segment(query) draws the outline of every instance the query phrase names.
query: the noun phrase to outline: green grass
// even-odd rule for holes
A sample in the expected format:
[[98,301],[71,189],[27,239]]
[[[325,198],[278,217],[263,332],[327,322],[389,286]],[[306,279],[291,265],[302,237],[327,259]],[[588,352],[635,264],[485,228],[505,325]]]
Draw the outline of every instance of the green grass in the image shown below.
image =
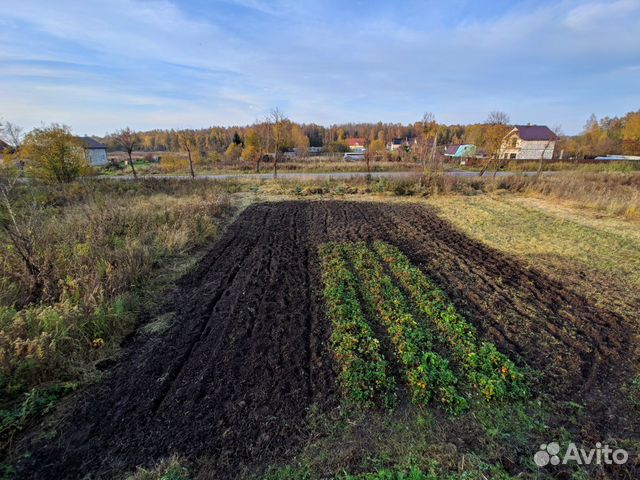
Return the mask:
[[59,399],[76,390],[78,383],[66,382],[32,388],[29,392],[23,394],[19,402],[13,403],[6,408],[0,409],[0,438],[2,439],[0,446],[3,450],[11,447],[16,436],[30,425],[33,417],[47,413],[53,408]]

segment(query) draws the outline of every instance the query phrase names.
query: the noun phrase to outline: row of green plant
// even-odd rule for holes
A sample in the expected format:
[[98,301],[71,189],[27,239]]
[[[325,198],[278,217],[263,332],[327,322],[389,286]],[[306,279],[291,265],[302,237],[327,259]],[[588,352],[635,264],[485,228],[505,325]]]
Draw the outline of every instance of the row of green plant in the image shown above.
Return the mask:
[[432,399],[440,403],[449,413],[459,413],[467,407],[466,399],[458,393],[457,379],[447,360],[433,350],[432,334],[414,318],[402,293],[393,283],[390,277],[385,274],[379,261],[364,243],[357,243],[352,245],[341,245],[343,250],[353,264],[355,272],[361,282],[361,291],[365,305],[386,328],[397,357],[404,370],[408,386],[414,402],[420,405],[427,405]]
[[437,343],[451,352],[453,358],[465,374],[470,385],[488,400],[508,398],[512,399],[523,398],[527,393],[524,383],[523,375],[511,360],[497,350],[492,343],[479,341],[475,328],[459,314],[440,289],[431,282],[423,272],[411,264],[408,258],[395,247],[381,241],[376,241],[373,245],[374,249],[388,266],[391,273],[395,279],[408,294],[419,312],[427,321],[433,332]]
[[374,333],[364,317],[356,293],[356,279],[350,271],[339,246],[335,244],[324,244],[320,249],[323,270],[324,294],[329,319],[332,323],[331,344],[340,368],[340,382],[347,398],[362,406],[390,406],[395,398],[395,382],[388,370],[388,365],[381,351],[379,340],[375,338]]

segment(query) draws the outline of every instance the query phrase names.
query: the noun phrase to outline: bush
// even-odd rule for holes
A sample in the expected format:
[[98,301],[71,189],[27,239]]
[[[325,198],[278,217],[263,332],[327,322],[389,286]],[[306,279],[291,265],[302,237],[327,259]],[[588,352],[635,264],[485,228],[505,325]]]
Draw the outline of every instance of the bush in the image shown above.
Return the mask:
[[160,168],[161,172],[166,173],[174,173],[180,171],[186,171],[188,168],[188,159],[182,155],[176,154],[166,154],[162,156],[160,163]]
[[23,144],[22,155],[30,160],[27,163],[27,170],[30,175],[43,181],[63,183],[70,182],[82,175],[88,175],[92,170],[85,157],[83,146],[71,133],[69,127],[52,124],[51,126],[35,129],[26,136]]

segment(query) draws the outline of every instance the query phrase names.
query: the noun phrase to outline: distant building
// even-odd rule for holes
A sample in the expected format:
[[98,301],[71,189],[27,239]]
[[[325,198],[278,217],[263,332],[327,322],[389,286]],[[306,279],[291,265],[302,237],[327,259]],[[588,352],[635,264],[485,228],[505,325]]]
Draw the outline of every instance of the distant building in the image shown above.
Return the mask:
[[355,151],[365,151],[365,140],[362,138],[348,138],[347,140],[347,144],[350,150]]
[[395,138],[388,142],[387,145],[387,150],[390,151],[394,151],[400,149],[403,143],[403,139],[399,138]]
[[100,143],[88,136],[82,137],[76,137],[83,145],[84,150],[86,159],[93,166],[99,166],[107,164],[108,162],[106,145]]
[[392,152],[401,149],[410,150],[414,146],[418,144],[418,138],[411,137],[413,138],[406,137],[408,138],[395,138],[391,141],[387,143],[387,150]]
[[10,146],[5,142],[0,139],[0,153],[6,149],[10,148]]
[[536,125],[517,125],[506,135],[501,145],[499,157],[503,159],[552,159],[557,139],[557,135],[546,126]]
[[461,144],[457,145],[451,145],[446,148],[444,154],[446,157],[455,158],[470,158],[476,156],[476,146],[472,144]]

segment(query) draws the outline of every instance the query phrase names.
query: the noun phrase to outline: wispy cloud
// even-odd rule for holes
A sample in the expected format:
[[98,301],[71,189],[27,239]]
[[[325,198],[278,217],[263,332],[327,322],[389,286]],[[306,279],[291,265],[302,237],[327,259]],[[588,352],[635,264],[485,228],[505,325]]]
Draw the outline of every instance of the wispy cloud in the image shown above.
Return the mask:
[[300,121],[328,123],[356,120],[413,121],[428,109],[447,122],[481,121],[490,109],[506,109],[514,120],[563,124],[566,132],[577,131],[592,110],[611,115],[637,108],[639,75],[640,41],[629,33],[640,23],[640,0],[588,0],[536,1],[498,2],[461,0],[445,2],[406,0],[397,4],[299,0],[221,0],[197,3],[159,0],[72,1],[6,0],[0,15],[0,115],[31,127],[41,121],[64,121],[83,131],[100,133],[127,124],[139,128],[248,123],[263,116],[273,105],[279,105],[291,116]]

